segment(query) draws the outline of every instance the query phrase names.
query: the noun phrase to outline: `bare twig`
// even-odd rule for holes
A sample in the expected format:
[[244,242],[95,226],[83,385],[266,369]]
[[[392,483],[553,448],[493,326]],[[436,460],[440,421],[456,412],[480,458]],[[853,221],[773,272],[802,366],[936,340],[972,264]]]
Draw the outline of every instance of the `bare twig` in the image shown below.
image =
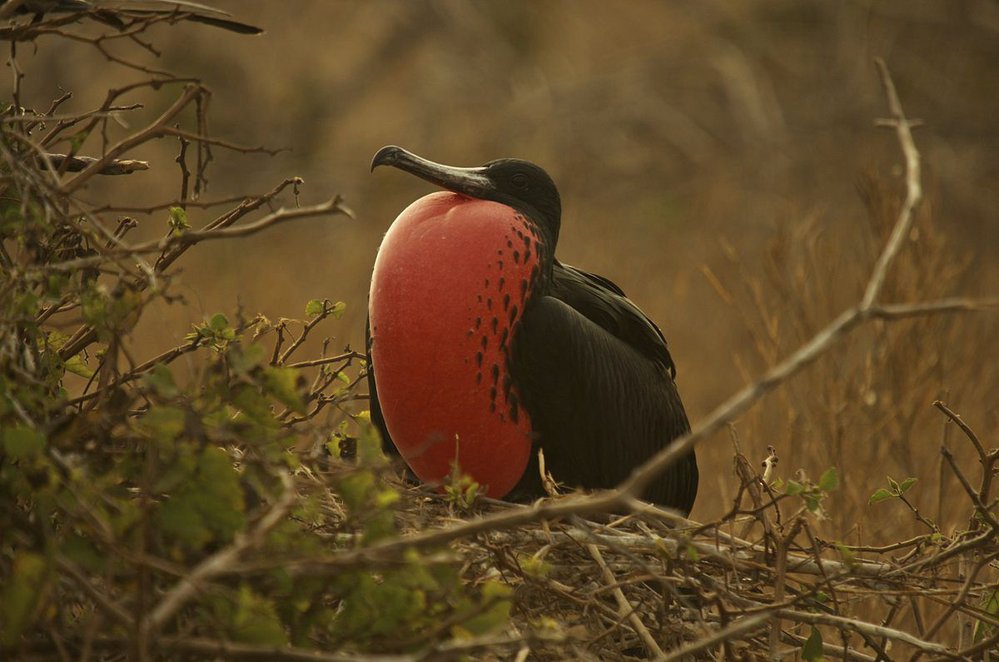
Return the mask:
[[770,614],[757,614],[736,619],[725,627],[707,636],[701,637],[694,641],[672,651],[660,659],[664,662],[677,662],[688,659],[694,654],[714,647],[724,642],[741,638],[765,626],[771,619]]
[[[56,169],[62,172],[79,172],[98,162],[97,158],[85,156],[74,156],[62,154],[46,154],[46,159],[39,159],[39,167]],[[137,171],[149,170],[149,163],[145,161],[125,159],[116,159],[105,163],[96,174],[103,175],[127,175]]]
[[903,240],[908,234],[914,218],[914,212],[922,198],[920,156],[913,139],[911,131],[912,124],[906,118],[893,81],[884,60],[878,57],[875,62],[884,88],[891,117],[891,123],[894,128],[905,159],[906,195],[887,243],[876,263],[860,304],[860,309],[867,309],[872,307],[884,284],[888,269],[901,248]]
[[587,550],[599,567],[607,584],[613,587],[611,590],[618,605],[619,612],[622,618],[626,618],[639,636],[649,653],[657,659],[662,659],[665,654],[642,621],[634,606],[631,605],[621,589],[617,585],[617,579],[604,560],[598,547],[594,544],[587,544]]

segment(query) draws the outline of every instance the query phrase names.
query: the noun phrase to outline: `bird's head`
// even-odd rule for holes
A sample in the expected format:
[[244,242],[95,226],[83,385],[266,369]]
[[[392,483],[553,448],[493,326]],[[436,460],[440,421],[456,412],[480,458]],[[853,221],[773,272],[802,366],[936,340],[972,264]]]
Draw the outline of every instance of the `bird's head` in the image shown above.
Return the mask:
[[456,167],[439,164],[425,159],[397,146],[385,146],[377,152],[372,161],[372,169],[382,165],[391,166],[412,174],[451,191],[474,198],[502,203],[522,213],[536,223],[554,248],[558,238],[561,215],[561,203],[559,193],[551,177],[540,167],[528,161],[510,158],[499,159],[478,167]]

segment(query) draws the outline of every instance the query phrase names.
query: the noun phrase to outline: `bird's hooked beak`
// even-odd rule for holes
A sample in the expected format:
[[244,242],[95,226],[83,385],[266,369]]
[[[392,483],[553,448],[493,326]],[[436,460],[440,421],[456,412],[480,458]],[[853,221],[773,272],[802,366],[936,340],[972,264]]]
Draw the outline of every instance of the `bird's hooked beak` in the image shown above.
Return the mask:
[[485,174],[486,168],[482,167],[461,168],[436,163],[414,154],[398,146],[391,145],[382,148],[373,156],[371,170],[381,165],[394,167],[414,175],[448,190],[475,198],[486,199],[496,188],[491,179]]

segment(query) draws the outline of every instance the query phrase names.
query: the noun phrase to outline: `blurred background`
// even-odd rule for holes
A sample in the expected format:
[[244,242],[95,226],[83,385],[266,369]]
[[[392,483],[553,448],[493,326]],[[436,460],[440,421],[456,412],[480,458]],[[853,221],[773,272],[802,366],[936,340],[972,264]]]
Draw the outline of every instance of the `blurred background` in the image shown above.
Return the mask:
[[[209,242],[184,258],[174,290],[189,304],[160,305],[141,321],[132,342],[143,357],[179,344],[192,323],[221,310],[301,318],[306,300],[325,297],[349,303],[334,344],[362,347],[368,278],[379,240],[399,210],[431,189],[424,182],[388,169],[369,174],[370,158],[379,147],[393,142],[439,162],[469,166],[509,155],[545,166],[561,188],[564,212],[559,258],[613,279],[663,328],[678,366],[678,384],[692,420],[701,417],[857,299],[903,189],[900,152],[893,132],[873,125],[887,112],[872,58],[886,59],[907,113],[926,122],[915,134],[924,162],[926,201],[884,298],[902,302],[946,296],[996,296],[999,192],[999,4],[993,0],[693,2],[569,0],[482,2],[450,0],[305,1],[211,0],[266,33],[248,38],[197,25],[157,26],[150,33],[159,58],[128,44],[110,44],[148,66],[200,78],[213,90],[211,134],[242,144],[285,149],[276,155],[232,153],[217,147],[206,199],[264,192],[291,175],[303,176],[302,204],[316,203],[341,193],[357,217],[305,220],[238,242]],[[976,482],[974,455],[930,403],[944,397],[988,443],[995,440],[999,378],[995,313],[873,325],[756,408],[734,427],[743,451],[756,467],[774,445],[784,478],[802,468],[813,481],[827,466],[839,467],[843,486],[826,501],[825,535],[869,543],[920,528],[900,503],[867,505],[867,497],[891,476],[921,478],[910,499],[944,528],[963,524],[948,513],[947,495],[961,487],[941,470],[937,450],[945,438]],[[149,76],[108,61],[85,45],[45,49],[20,49],[24,104],[43,109],[66,89],[75,92],[66,112],[98,107],[106,89]],[[143,206],[177,197],[176,142],[162,141],[145,153],[152,170],[93,184],[84,195]],[[738,488],[726,434],[699,446],[703,486],[692,517],[706,520],[727,511]],[[107,129],[117,138],[155,117],[174,97],[135,95],[148,106]],[[133,239],[159,237],[166,231],[166,213],[141,216]],[[192,208],[189,218],[197,228],[216,214]]]

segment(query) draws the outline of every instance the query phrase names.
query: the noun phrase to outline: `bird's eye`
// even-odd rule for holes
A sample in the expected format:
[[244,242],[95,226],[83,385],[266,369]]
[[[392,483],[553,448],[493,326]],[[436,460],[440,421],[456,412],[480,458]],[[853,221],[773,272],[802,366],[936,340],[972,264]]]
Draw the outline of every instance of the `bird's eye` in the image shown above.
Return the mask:
[[517,173],[512,176],[511,180],[512,184],[518,188],[525,189],[528,187],[528,177],[523,173]]

